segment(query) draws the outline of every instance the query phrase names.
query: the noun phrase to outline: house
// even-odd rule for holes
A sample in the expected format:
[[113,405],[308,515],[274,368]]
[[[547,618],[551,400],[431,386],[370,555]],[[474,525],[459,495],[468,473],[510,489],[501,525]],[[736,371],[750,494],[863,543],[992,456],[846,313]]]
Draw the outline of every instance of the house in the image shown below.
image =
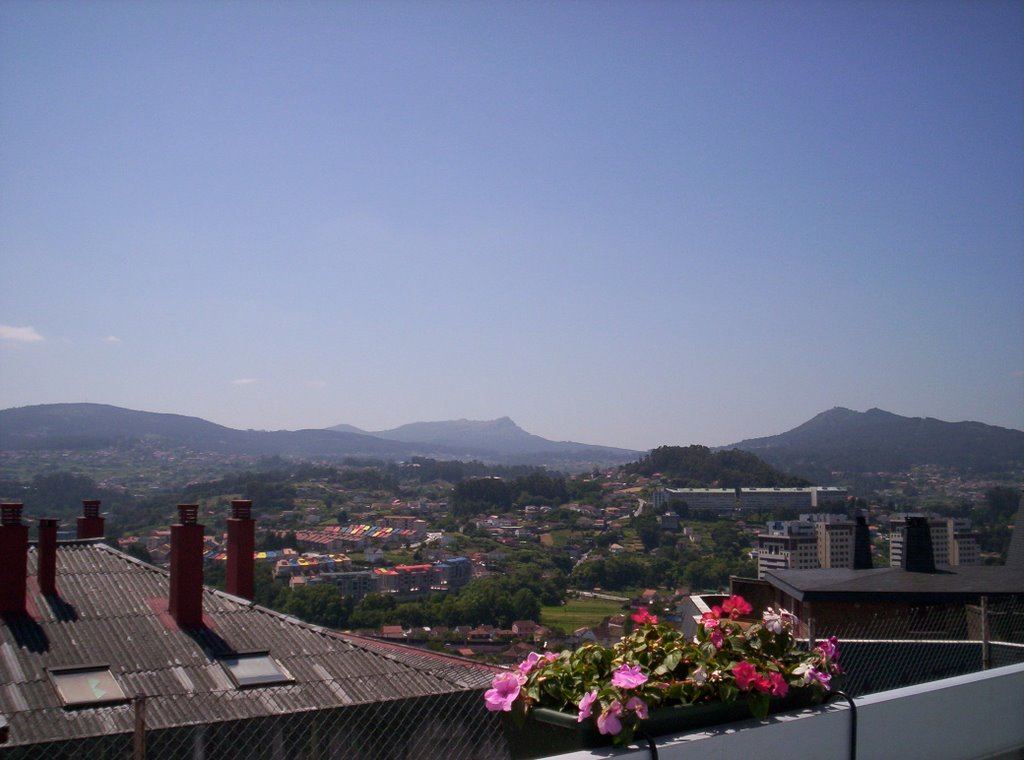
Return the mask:
[[514,635],[520,638],[531,638],[541,629],[540,625],[533,621],[527,620],[520,620],[512,622],[511,630]]
[[7,723],[7,741],[0,752],[6,760],[46,757],[128,757],[143,742],[149,757],[340,757],[508,757],[498,724],[481,717],[480,698],[495,670],[451,656],[351,636],[310,625],[251,603],[252,551],[246,551],[253,524],[245,502],[233,505],[229,522],[228,593],[203,586],[203,532],[195,505],[179,506],[179,522],[172,527],[170,571],[141,562],[89,535],[58,543],[56,519],[40,519],[38,542],[30,542],[20,503],[0,504],[0,712]]
[[672,532],[677,532],[680,527],[680,519],[679,515],[673,512],[665,512],[658,517],[660,530]]
[[646,589],[638,596],[630,599],[630,607],[632,610],[645,609],[649,609],[657,604],[660,600],[660,596],[657,590],[653,589]]
[[499,653],[498,657],[501,661],[510,665],[515,665],[526,659],[534,650],[532,646],[524,642],[515,642],[509,646],[509,648]]
[[491,641],[495,634],[496,630],[493,626],[487,625],[480,625],[468,632],[466,639],[470,642],[482,642]]

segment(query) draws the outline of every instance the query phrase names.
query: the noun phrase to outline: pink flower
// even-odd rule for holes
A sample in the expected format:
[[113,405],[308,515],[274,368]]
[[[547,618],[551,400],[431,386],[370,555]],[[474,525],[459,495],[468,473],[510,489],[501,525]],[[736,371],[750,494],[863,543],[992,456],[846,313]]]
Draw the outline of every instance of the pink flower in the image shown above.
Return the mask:
[[486,708],[490,711],[511,711],[513,703],[518,696],[522,685],[526,680],[525,676],[515,673],[508,672],[497,675],[492,681],[492,688],[484,693]]
[[816,683],[821,685],[821,687],[827,690],[830,685],[831,676],[828,672],[818,670],[815,666],[804,663],[797,667],[794,672],[795,673],[803,676],[805,685],[810,685]]
[[725,638],[723,632],[719,627],[711,631],[710,640],[714,645],[717,649],[721,649],[724,643]]
[[748,602],[738,595],[733,595],[722,603],[722,611],[729,614],[730,617],[734,619],[751,613],[753,608]]
[[705,630],[705,631],[717,628],[720,624],[719,616],[712,611],[703,613],[701,623]]
[[622,713],[622,706],[618,700],[612,702],[606,710],[602,712],[597,719],[598,732],[605,735],[616,735],[622,731],[622,725],[619,719]]
[[732,668],[732,672],[737,686],[741,691],[749,691],[752,687],[756,686],[759,675],[755,666],[749,662],[745,661],[741,661]]
[[781,608],[777,611],[769,607],[762,613],[762,618],[764,627],[775,634],[780,634],[786,629],[792,629],[798,622],[797,618],[787,611]]
[[763,613],[762,618],[764,627],[775,634],[781,634],[783,629],[783,618],[781,614],[775,612],[774,608],[768,607]]
[[648,680],[647,676],[641,672],[640,666],[629,666],[624,664],[617,669],[613,674],[612,679],[612,685],[620,688],[629,689],[639,687]]
[[539,654],[535,652],[531,652],[524,661],[519,664],[518,669],[523,676],[528,675],[533,669],[541,658]]
[[784,677],[778,672],[772,671],[768,673],[768,677],[770,684],[770,693],[775,696],[783,697],[787,695],[789,687]]
[[829,639],[818,643],[817,647],[816,647],[827,660],[838,660],[839,653],[838,650],[838,640],[836,636],[831,636]]
[[637,697],[632,697],[625,703],[625,710],[634,712],[639,720],[646,720],[649,714],[647,705],[644,701]]
[[597,698],[598,693],[595,689],[584,696],[579,703],[579,712],[577,720],[578,722],[582,722],[590,718],[592,714],[592,707]]
[[658,620],[657,616],[651,614],[647,608],[641,608],[638,612],[631,616],[631,618],[635,623],[642,624],[648,623],[654,625],[658,624]]
[[812,667],[808,673],[808,682],[816,682],[822,686],[826,691],[830,686],[831,675],[828,673]]

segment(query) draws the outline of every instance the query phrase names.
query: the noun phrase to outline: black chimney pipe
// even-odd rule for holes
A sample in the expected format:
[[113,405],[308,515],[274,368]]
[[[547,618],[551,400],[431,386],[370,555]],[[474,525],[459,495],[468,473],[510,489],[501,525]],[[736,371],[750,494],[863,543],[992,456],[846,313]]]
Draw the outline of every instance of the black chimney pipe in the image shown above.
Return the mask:
[[907,516],[903,552],[903,567],[907,572],[936,573],[929,521],[927,517],[921,516]]
[[870,535],[866,519],[863,515],[856,516],[856,522],[854,534],[854,551],[853,566],[855,570],[870,569],[874,566],[871,554],[871,544]]

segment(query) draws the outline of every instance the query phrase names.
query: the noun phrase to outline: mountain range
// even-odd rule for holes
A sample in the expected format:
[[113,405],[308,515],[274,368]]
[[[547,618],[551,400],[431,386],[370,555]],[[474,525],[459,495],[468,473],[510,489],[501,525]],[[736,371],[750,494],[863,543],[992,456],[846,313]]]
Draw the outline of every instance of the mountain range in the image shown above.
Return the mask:
[[863,412],[837,407],[822,413],[793,429],[778,435],[741,441],[725,448],[735,448],[751,452],[778,469],[822,482],[835,472],[854,473],[903,472],[920,465],[936,465],[953,469],[966,475],[1003,474],[1024,471],[1024,432],[977,422],[948,422],[932,418],[905,417],[875,408]]
[[[592,453],[595,448],[610,450],[606,447],[599,447],[567,441],[556,442],[526,432],[506,416],[495,420],[481,421],[463,419],[437,422],[414,422],[393,429],[373,432],[364,431],[350,425],[333,426],[330,430],[366,435],[407,444],[427,444],[451,450],[479,451],[507,457],[530,455],[552,454],[560,456],[568,452],[583,454]],[[640,452],[623,449],[612,449],[635,458]]]
[[556,442],[525,432],[507,417],[491,421],[453,421],[416,423],[372,434],[347,425],[294,431],[236,430],[195,417],[130,410],[108,405],[77,403],[30,406],[0,411],[0,451],[69,449],[78,451],[145,444],[230,455],[318,458],[370,457],[397,460],[418,456],[446,459],[478,460],[501,464],[531,464],[576,470],[594,466],[615,465],[635,460],[642,452],[566,441]]
[[[487,421],[461,420],[412,423],[388,430],[370,432],[348,425],[293,431],[236,430],[195,417],[135,411],[108,405],[71,403],[12,408],[0,411],[0,451],[92,451],[109,448],[128,449],[135,447],[180,448],[229,456],[284,456],[310,459],[358,457],[405,461],[417,455],[438,459],[480,460],[488,463],[541,465],[570,472],[637,461],[644,452],[565,441],[553,441],[528,433],[507,417]],[[833,473],[903,472],[916,465],[935,464],[967,474],[1008,474],[1024,472],[1024,432],[975,422],[947,422],[931,418],[909,418],[875,408],[862,413],[837,406],[780,435],[741,441],[722,448],[749,451],[782,471],[825,484],[835,479]]]

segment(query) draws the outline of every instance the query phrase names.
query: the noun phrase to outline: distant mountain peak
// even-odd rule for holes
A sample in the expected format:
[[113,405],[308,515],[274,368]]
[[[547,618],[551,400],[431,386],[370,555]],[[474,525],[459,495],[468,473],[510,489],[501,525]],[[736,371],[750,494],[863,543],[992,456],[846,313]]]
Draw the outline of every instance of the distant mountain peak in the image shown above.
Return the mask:
[[354,426],[346,424],[339,424],[326,429],[333,431],[355,433],[365,435],[366,431]]
[[556,442],[528,433],[506,416],[491,420],[457,420],[413,423],[373,434],[350,425],[338,425],[328,429],[272,432],[234,430],[197,418],[128,410],[111,406],[88,404],[58,404],[0,410],[0,450],[74,449],[83,451],[146,440],[170,447],[183,445],[193,450],[256,456],[342,457],[347,456],[373,456],[397,460],[423,456],[446,459],[480,459],[495,462],[571,468],[632,461],[641,453],[625,449],[569,442]]
[[994,473],[1010,471],[1024,466],[1024,432],[975,422],[946,422],[934,418],[906,417],[874,407],[864,412],[835,407],[782,434],[738,442],[732,447],[756,453],[773,465],[789,471],[798,470],[804,476],[820,479],[833,472],[899,472],[916,465],[930,464],[979,473]]

